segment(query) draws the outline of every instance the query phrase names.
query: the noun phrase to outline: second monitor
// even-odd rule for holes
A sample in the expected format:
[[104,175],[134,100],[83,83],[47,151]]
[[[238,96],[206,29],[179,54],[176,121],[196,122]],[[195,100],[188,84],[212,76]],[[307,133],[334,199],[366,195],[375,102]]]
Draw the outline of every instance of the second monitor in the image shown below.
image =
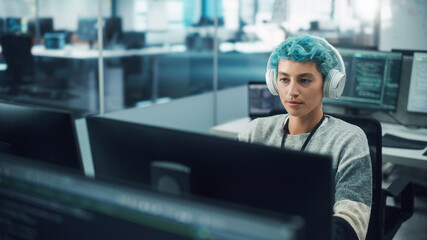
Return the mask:
[[391,111],[396,109],[401,71],[402,53],[354,49],[338,49],[344,60],[347,75],[345,87],[341,97],[338,99],[323,99],[324,103],[343,106],[350,110],[357,110],[361,108]]

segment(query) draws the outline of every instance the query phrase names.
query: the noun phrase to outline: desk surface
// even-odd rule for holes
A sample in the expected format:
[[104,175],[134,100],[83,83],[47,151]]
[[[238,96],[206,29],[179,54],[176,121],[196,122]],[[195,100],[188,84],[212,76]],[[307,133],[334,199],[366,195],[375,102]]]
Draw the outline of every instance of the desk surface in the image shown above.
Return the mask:
[[[427,149],[427,147],[422,150],[414,150],[398,148],[382,147],[383,158],[383,162],[389,162],[397,164],[415,167],[421,167],[427,169],[427,156],[423,156],[423,154]],[[427,141],[427,129],[423,128],[415,129],[407,128],[401,125],[385,123],[381,123],[383,135],[387,133],[393,135],[414,140]],[[251,118],[247,117],[234,120],[211,128],[210,133],[214,135],[230,138],[236,138],[238,133],[246,127],[250,123],[250,119]]]
[[[88,49],[71,46],[67,46],[63,49],[47,49],[43,46],[34,46],[32,49],[32,53],[34,56],[47,57],[51,57],[73,59],[97,59],[100,53],[98,49]],[[122,57],[137,56],[152,55],[174,53],[178,52],[182,52],[186,51],[185,46],[181,46],[159,47],[154,47],[138,49],[104,49],[102,52],[104,58],[111,58]]]

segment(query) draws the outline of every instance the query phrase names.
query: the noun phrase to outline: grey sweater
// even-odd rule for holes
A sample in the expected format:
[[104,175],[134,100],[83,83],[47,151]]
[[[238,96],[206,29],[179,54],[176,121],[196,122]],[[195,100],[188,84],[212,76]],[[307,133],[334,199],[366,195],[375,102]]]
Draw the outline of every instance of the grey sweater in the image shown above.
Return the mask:
[[[333,170],[335,173],[335,201],[333,209],[334,217],[338,217],[340,220],[344,219],[351,227],[354,231],[359,239],[365,239],[368,228],[372,198],[372,178],[371,163],[368,144],[366,136],[360,128],[336,118],[327,115],[325,119],[306,146],[305,152],[318,153],[332,156],[333,160]],[[285,148],[295,150],[300,150],[309,133],[297,135],[284,135],[284,125],[288,118],[286,114],[269,117],[256,119],[252,121],[246,129],[239,133],[238,140],[247,142],[267,145],[281,147],[282,138],[285,137]]]

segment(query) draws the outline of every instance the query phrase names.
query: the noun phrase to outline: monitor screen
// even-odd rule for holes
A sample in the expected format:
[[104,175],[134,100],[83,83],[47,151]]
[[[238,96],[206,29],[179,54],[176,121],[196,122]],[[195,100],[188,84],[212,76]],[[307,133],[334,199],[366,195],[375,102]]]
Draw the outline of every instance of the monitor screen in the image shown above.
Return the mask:
[[80,18],[78,21],[77,37],[79,40],[83,40],[92,42],[97,40],[97,26],[98,20],[95,18]]
[[427,113],[427,53],[415,52],[414,54],[411,73],[410,84],[409,88],[407,110],[408,112],[423,113]]
[[138,32],[132,31],[130,32],[124,32],[122,38],[122,42],[126,48],[127,49],[140,49],[144,47],[145,43],[145,32]]
[[83,174],[80,152],[72,114],[68,112],[34,106],[12,103],[0,102],[0,152],[4,152],[29,158],[36,160],[80,170]]
[[22,33],[22,31],[21,18],[7,18],[6,21],[6,32],[10,34],[18,33]]
[[116,17],[113,17],[105,19],[104,29],[105,39],[107,44],[113,44],[117,43],[118,40],[120,40],[123,34],[122,29],[122,22],[121,18]]
[[298,152],[265,146],[240,142],[234,140],[155,127],[98,117],[86,117],[95,174],[95,178],[113,181],[124,181],[137,184],[150,185],[160,190],[186,196],[186,192],[192,195],[210,199],[214,199],[273,212],[302,216],[306,224],[307,234],[307,239],[331,239],[332,204],[333,200],[331,157]]
[[3,18],[0,18],[0,38],[5,32],[5,23]]
[[36,22],[36,20],[32,20],[28,22],[28,30],[27,34],[31,36],[37,36],[36,23],[37,21],[38,25],[39,37],[44,37],[45,34],[54,32],[53,19],[54,18],[38,18]]
[[275,112],[285,111],[280,99],[279,95],[272,95],[269,90],[265,82],[249,82],[248,85],[249,109],[249,115],[251,118],[262,117],[268,116]]
[[342,96],[337,99],[330,99],[324,98],[323,102],[327,104],[340,105],[350,109],[375,109],[392,111],[396,109],[401,72],[402,54],[397,52],[387,52],[352,49],[338,49],[344,61],[347,75],[345,87]]
[[147,190],[133,188],[111,183],[101,182],[71,173],[61,168],[55,168],[32,163],[16,157],[0,154],[0,207],[1,211],[0,220],[2,224],[0,235],[5,239],[80,239],[84,240],[103,239],[150,239],[157,240],[161,239],[188,240],[192,239],[209,240],[219,239],[230,240],[273,240],[280,239],[284,240],[299,239],[303,229],[303,221],[297,217],[282,215],[274,216],[215,202],[203,202],[173,197]]

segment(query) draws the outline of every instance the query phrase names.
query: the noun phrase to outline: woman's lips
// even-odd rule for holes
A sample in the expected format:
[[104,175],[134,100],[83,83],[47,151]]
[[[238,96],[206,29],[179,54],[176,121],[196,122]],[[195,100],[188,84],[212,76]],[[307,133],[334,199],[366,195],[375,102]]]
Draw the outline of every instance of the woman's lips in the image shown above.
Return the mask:
[[291,107],[297,107],[301,105],[302,103],[303,102],[289,101],[286,103]]

